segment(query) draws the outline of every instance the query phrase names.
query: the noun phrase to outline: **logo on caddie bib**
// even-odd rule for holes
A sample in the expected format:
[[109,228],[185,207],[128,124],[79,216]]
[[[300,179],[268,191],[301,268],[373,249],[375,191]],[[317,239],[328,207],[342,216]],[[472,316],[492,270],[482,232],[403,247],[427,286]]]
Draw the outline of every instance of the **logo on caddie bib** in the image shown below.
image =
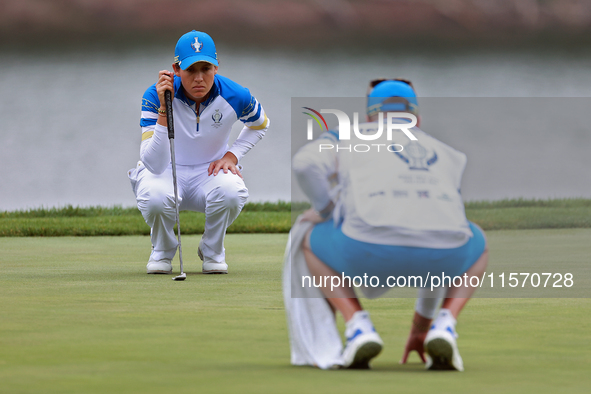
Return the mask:
[[410,170],[419,170],[428,171],[430,166],[437,162],[438,158],[437,154],[434,150],[425,148],[416,141],[412,141],[403,147],[406,155],[400,152],[394,152],[398,157],[408,164]]

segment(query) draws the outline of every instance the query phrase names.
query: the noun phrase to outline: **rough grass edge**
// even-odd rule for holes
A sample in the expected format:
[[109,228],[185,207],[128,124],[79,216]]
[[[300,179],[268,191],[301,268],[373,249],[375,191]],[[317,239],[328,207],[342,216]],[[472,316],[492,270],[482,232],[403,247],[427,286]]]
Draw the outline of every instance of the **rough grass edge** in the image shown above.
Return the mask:
[[[45,236],[88,236],[147,235],[149,230],[137,208],[105,207],[67,207],[0,213],[0,237]],[[485,230],[583,228],[591,228],[591,199],[573,199],[535,200],[517,199],[511,200],[466,202],[466,212],[468,219],[478,224]],[[250,203],[245,206],[244,212],[228,229],[228,233],[288,233],[297,215],[309,207],[308,203],[281,202]],[[205,218],[203,214],[192,212],[181,212],[184,234],[202,234]]]
[[[55,217],[88,217],[111,216],[137,216],[141,215],[139,211],[136,207],[124,207],[116,205],[110,207],[96,206],[84,207],[68,205],[61,207],[52,207],[48,208],[44,207],[23,210],[7,211],[0,211],[0,219],[5,218],[32,218]],[[488,209],[534,207],[557,207],[564,208],[591,207],[591,199],[579,198],[544,199],[527,199],[519,198],[514,199],[471,201],[465,202],[465,207],[467,210],[474,209]],[[309,203],[305,202],[294,202],[279,201],[275,202],[250,202],[244,205],[243,212],[296,212],[304,210],[310,207]]]
[[[116,205],[108,207],[98,206],[81,207],[77,206],[67,205],[62,207],[53,207],[49,208],[45,207],[35,208],[23,210],[7,211],[0,212],[0,219],[7,218],[39,218],[62,217],[89,217],[112,216],[142,216],[137,207],[124,207]],[[290,212],[292,208],[292,203],[283,201],[275,202],[249,202],[244,206],[242,211],[249,212]]]

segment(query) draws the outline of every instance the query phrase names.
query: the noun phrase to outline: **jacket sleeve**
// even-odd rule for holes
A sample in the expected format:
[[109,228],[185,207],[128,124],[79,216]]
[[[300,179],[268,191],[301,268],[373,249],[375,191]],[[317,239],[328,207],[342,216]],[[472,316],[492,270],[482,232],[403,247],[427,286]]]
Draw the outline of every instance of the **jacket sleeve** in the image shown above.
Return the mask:
[[328,206],[331,201],[331,178],[336,176],[337,170],[336,149],[324,149],[320,151],[321,145],[329,145],[336,146],[336,139],[329,133],[325,133],[316,140],[310,142],[299,149],[292,159],[292,168],[299,185],[310,201],[315,210],[319,212]]
[[168,138],[167,127],[157,124],[158,116],[158,110],[160,104],[154,84],[144,94],[142,101],[142,107],[140,125],[142,133],[142,139],[140,147],[140,159],[148,170],[155,174],[160,174],[164,172],[171,160],[170,153],[170,144]]
[[244,106],[240,119],[245,125],[238,137],[232,145],[229,151],[233,153],[239,160],[263,138],[270,124],[269,120],[261,104],[254,97],[249,94],[250,99]]

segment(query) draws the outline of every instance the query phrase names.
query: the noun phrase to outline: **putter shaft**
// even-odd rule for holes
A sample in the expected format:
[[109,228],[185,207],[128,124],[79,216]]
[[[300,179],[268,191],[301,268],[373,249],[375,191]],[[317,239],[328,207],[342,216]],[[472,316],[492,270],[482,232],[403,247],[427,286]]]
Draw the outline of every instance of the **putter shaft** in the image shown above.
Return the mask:
[[179,215],[178,192],[177,186],[176,167],[175,159],[174,140],[172,137],[170,140],[172,167],[173,181],[175,200],[175,213],[177,228],[177,234],[179,253],[180,267],[181,275],[184,273],[183,264],[182,252],[181,237],[180,220]]
[[180,268],[181,274],[178,276],[173,278],[173,280],[182,280],[186,279],[186,275],[184,272],[182,255],[181,234],[179,213],[178,192],[177,187],[176,166],[174,144],[174,123],[173,119],[172,96],[172,92],[168,90],[164,92],[166,109],[168,134],[170,145],[172,169],[175,204],[175,213],[177,228],[177,234],[179,254]]

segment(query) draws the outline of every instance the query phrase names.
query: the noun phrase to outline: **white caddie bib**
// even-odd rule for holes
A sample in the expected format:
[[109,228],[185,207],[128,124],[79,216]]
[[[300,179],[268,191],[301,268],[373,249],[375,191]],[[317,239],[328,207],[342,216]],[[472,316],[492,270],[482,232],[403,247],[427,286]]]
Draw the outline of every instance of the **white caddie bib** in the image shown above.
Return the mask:
[[[339,172],[349,178],[346,185],[347,201],[355,205],[356,215],[370,226],[414,231],[441,232],[460,237],[468,237],[472,236],[465,214],[463,202],[459,190],[462,176],[467,160],[465,155],[417,129],[412,129],[419,140],[411,141],[401,132],[394,132],[391,144],[399,144],[389,150],[383,148],[380,152],[354,153],[345,150],[339,151]],[[355,142],[346,140],[347,145]],[[394,153],[390,150],[401,150]]]

